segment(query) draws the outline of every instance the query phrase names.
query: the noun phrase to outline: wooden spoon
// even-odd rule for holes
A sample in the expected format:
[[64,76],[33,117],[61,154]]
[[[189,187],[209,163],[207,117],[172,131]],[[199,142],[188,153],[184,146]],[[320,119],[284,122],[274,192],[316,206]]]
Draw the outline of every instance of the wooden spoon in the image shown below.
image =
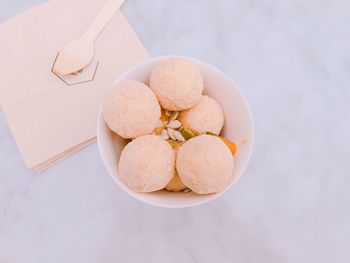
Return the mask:
[[83,36],[69,43],[60,51],[55,64],[53,71],[58,74],[63,75],[69,74],[77,72],[81,70],[85,67],[92,61],[94,54],[94,42],[99,34],[108,23],[113,16],[116,11],[118,10],[125,0],[107,0],[103,7],[87,30]]

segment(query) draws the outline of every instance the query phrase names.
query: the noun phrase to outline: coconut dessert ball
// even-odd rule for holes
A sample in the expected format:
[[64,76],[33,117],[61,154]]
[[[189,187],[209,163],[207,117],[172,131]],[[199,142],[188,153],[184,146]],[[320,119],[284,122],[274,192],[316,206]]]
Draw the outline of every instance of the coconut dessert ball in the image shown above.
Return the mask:
[[125,80],[117,83],[112,89],[107,92],[103,108],[103,117],[109,128],[124,138],[135,138],[144,135],[149,134],[158,126],[161,113],[161,110],[159,104],[155,95],[149,87],[143,83],[135,80]]
[[170,182],[169,182],[165,188],[170,191],[177,192],[179,192],[187,188],[184,184],[179,176],[175,170],[175,173],[173,177]]
[[119,175],[121,180],[131,189],[136,192],[150,192],[159,190],[165,187],[174,176],[175,164],[175,157],[173,149],[166,141],[155,135],[145,135],[137,138],[126,145],[121,154],[119,165]]
[[232,180],[233,174],[233,159],[229,149],[226,146],[219,138],[209,135],[200,135],[185,142],[178,152],[176,160],[176,168],[179,175],[184,184],[194,192],[201,194],[217,193],[225,189]]
[[214,133],[218,135],[223,127],[224,121],[224,116],[223,111],[220,105],[212,98],[208,96],[204,95],[200,99],[198,103],[193,107],[187,110],[180,112],[178,118],[181,123],[186,127],[200,134],[209,132]]
[[203,78],[197,68],[185,59],[177,58],[172,58],[163,61],[156,65],[151,73],[150,82],[150,87],[154,92],[163,108],[170,111],[178,111],[187,109],[193,107],[200,99],[203,89]]
[[[170,191],[177,192],[181,191],[187,188],[184,184],[181,179],[178,175],[176,169],[175,170],[174,175],[172,179],[170,181],[165,188]],[[174,150],[175,155],[175,159],[178,151],[179,150]]]

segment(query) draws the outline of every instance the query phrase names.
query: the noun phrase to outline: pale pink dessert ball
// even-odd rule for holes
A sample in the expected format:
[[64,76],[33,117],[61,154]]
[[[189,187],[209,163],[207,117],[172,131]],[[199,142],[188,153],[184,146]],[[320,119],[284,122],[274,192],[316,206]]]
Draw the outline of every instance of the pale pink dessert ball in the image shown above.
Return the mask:
[[161,111],[158,101],[155,95],[148,86],[141,82],[133,80],[120,81],[111,89],[106,93],[103,109],[103,117],[109,128],[124,138],[135,138],[139,136],[150,134],[158,125]]
[[183,111],[179,113],[178,119],[183,125],[191,130],[197,132],[195,133],[201,134],[209,132],[219,135],[220,132],[224,124],[224,114],[222,109],[220,105],[212,98],[208,96],[204,95],[200,99],[198,103],[193,107],[187,110]]
[[187,188],[184,184],[179,176],[175,170],[175,173],[173,177],[169,183],[167,184],[166,189],[170,191],[177,192],[183,191],[183,190]]
[[209,135],[200,135],[185,142],[178,152],[176,160],[176,168],[179,175],[184,184],[194,192],[200,194],[205,194],[221,192],[223,190],[229,185],[233,178],[233,158],[229,149],[219,138]]
[[[182,181],[177,172],[175,168],[174,176],[170,181],[165,188],[170,191],[177,192],[181,191],[187,188]],[[178,151],[179,150],[174,150],[175,155],[175,159]]]
[[119,177],[130,189],[136,192],[150,192],[162,189],[166,186],[173,177],[175,168],[175,157],[173,149],[166,141],[155,135],[145,135],[137,138],[126,145],[121,154],[119,165]]
[[153,90],[157,97],[161,106],[165,109],[171,111],[178,111],[187,109],[193,107],[200,99],[203,89],[203,79],[198,69],[187,60],[180,58],[171,58],[158,63],[154,68],[151,74],[150,81],[150,88]]

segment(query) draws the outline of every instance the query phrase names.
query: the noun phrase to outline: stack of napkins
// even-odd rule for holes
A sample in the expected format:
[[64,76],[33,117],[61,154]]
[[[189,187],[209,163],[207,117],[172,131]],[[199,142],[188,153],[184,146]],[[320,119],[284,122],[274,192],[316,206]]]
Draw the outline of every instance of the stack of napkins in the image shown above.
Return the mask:
[[27,166],[37,171],[41,171],[85,146],[94,141],[96,134],[96,123],[100,108],[105,92],[109,88],[122,72],[137,63],[149,57],[147,52],[121,12],[117,13],[96,40],[95,45],[95,60],[78,76],[68,76],[68,84],[91,79],[96,68],[96,73],[93,80],[74,85],[67,85],[64,81],[53,74],[51,69],[58,52],[65,44],[81,36],[103,5],[106,0],[53,0],[36,7],[9,20],[0,25],[0,103],[7,119],[8,124]]

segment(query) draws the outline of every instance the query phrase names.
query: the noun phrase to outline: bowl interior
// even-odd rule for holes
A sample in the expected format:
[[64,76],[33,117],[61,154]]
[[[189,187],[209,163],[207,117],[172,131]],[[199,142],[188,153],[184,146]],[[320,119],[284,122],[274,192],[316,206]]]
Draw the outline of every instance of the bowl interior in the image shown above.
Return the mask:
[[[220,71],[213,67],[203,62],[187,57],[183,57],[195,64],[200,71],[204,79],[204,93],[218,101],[224,110],[225,120],[224,127],[221,134],[233,141],[238,145],[238,150],[234,158],[234,163],[233,180],[226,190],[233,185],[242,174],[248,163],[251,155],[253,143],[253,121],[249,107],[243,95],[237,86],[230,78]],[[101,112],[98,121],[97,139],[101,156],[108,172],[119,186],[129,194],[140,200],[153,205],[164,207],[184,207],[196,205],[206,202],[220,195],[224,192],[206,195],[198,195],[191,192],[187,193],[175,193],[163,190],[151,193],[136,193],[129,189],[118,177],[118,164],[121,152],[128,141],[123,139],[111,131],[104,122]],[[173,56],[165,56],[150,59],[135,66],[120,76],[117,81],[128,79],[134,79],[149,84],[149,76],[155,64],[160,61]]]

